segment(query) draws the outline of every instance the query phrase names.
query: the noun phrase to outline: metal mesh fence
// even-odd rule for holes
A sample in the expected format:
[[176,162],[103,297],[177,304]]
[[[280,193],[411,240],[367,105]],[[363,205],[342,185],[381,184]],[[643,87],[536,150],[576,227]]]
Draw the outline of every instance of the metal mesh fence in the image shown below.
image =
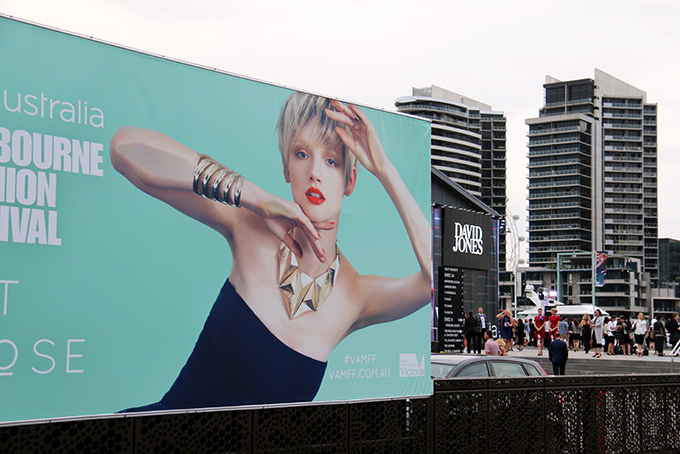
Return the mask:
[[561,454],[680,453],[680,375],[653,375],[649,376],[631,376],[543,377],[520,379],[458,379],[434,382],[434,396],[427,398],[330,405],[316,405],[279,408],[79,420],[0,427],[0,453],[241,453],[400,453],[523,454],[540,453]]

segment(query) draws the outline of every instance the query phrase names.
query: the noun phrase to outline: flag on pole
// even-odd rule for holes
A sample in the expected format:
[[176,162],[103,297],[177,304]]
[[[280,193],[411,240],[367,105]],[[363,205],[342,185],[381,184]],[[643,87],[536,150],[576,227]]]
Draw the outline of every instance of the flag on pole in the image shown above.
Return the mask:
[[607,252],[596,252],[596,287],[603,287],[605,284],[605,279],[607,271],[606,264],[608,256]]

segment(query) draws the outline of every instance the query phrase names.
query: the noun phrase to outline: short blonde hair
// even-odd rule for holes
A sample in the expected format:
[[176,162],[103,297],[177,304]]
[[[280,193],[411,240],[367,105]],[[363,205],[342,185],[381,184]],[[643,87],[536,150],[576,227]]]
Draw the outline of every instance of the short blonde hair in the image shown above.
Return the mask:
[[351,132],[348,126],[331,119],[326,114],[325,109],[333,109],[330,101],[326,98],[306,93],[296,92],[285,101],[280,114],[277,125],[279,140],[279,149],[282,156],[284,166],[287,168],[290,154],[295,141],[311,120],[317,122],[317,126],[313,140],[317,143],[329,148],[337,148],[341,150],[344,163],[345,185],[349,184],[353,170],[356,166],[356,157],[344,144],[335,130],[336,126],[345,129],[351,136]]

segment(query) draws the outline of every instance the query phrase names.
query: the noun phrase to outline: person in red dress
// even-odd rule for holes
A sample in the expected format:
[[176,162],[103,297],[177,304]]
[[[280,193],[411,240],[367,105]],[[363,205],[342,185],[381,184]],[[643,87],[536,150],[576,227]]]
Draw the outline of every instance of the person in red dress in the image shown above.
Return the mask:
[[556,308],[551,308],[551,314],[549,318],[549,330],[550,328],[549,335],[551,341],[559,338],[559,325],[562,318],[556,313],[558,312]]
[[540,307],[538,310],[538,315],[534,319],[535,335],[539,352],[537,356],[541,356],[543,353],[543,340],[545,337],[545,322],[546,322],[545,318],[542,314],[542,310]]

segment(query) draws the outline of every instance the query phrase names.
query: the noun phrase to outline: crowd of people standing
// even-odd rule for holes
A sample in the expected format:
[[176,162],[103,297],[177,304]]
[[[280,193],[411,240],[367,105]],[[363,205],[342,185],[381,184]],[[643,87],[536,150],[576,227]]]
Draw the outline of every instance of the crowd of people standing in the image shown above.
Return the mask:
[[665,320],[662,314],[657,314],[656,321],[649,322],[641,312],[633,322],[622,315],[618,317],[604,316],[598,308],[592,317],[588,314],[570,320],[566,317],[562,319],[557,313],[559,309],[553,308],[550,315],[547,319],[539,312],[532,322],[532,330],[529,336],[529,343],[539,348],[539,357],[543,352],[543,347],[558,337],[555,333],[555,327],[558,322],[559,335],[565,335],[570,349],[575,352],[583,349],[586,354],[594,352],[593,357],[600,358],[603,354],[612,355],[616,354],[644,356],[650,349],[655,351],[657,355],[664,356],[664,346],[668,344],[675,346],[680,338],[678,314],[674,314]]
[[[581,317],[560,317],[558,308],[552,308],[549,315],[544,315],[539,307],[538,314],[533,319],[514,318],[509,310],[502,310],[496,316],[499,334],[498,342],[500,355],[505,355],[516,348],[521,351],[527,344],[537,347],[539,356],[543,356],[544,348],[548,349],[551,342],[561,338],[567,345],[569,350],[576,352],[583,350],[587,355],[593,350],[593,357],[598,358],[605,354],[610,355],[618,354],[644,356],[652,350],[659,356],[664,356],[664,347],[669,343],[673,348],[680,339],[679,317],[677,313],[664,320],[663,314],[657,314],[656,320],[648,321],[641,312],[636,319],[630,320],[622,315],[618,317],[606,316],[597,308],[593,316],[586,314]],[[465,348],[467,352],[480,354],[486,340],[484,334],[492,326],[480,306],[476,314],[469,310],[464,324],[465,338]]]

